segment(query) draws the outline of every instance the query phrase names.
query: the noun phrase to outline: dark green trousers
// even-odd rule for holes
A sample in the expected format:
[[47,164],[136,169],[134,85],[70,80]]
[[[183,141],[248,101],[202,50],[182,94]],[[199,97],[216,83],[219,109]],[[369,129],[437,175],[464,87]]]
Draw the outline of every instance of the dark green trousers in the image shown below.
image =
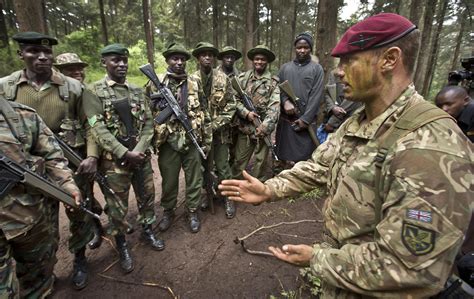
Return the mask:
[[232,178],[242,178],[242,171],[245,170],[253,154],[255,159],[255,161],[251,171],[251,175],[262,181],[266,181],[265,172],[267,165],[267,159],[269,151],[268,147],[265,143],[263,139],[256,140],[249,138],[249,136],[242,133],[239,133],[235,147],[235,158],[234,163],[232,167]]

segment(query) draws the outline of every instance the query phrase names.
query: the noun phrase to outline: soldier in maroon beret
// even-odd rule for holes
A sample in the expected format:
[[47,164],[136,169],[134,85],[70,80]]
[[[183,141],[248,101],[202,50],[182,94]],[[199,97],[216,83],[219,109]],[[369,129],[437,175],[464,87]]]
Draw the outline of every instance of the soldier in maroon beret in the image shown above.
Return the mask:
[[264,201],[297,196],[320,186],[327,186],[328,195],[323,210],[325,229],[322,242],[311,245],[286,245],[268,248],[279,259],[300,266],[309,266],[322,283],[322,298],[360,298],[365,297],[426,298],[441,292],[449,278],[455,257],[460,248],[470,215],[474,191],[473,146],[449,115],[426,101],[415,90],[412,79],[414,63],[419,46],[419,31],[408,19],[395,14],[384,13],[367,18],[351,27],[332,51],[332,55],[341,58],[336,73],[343,85],[344,98],[363,103],[366,108],[357,111],[324,143],[318,147],[309,160],[297,163],[294,167],[263,183],[244,172],[244,180],[223,181],[219,187],[223,194],[233,200],[256,204]]

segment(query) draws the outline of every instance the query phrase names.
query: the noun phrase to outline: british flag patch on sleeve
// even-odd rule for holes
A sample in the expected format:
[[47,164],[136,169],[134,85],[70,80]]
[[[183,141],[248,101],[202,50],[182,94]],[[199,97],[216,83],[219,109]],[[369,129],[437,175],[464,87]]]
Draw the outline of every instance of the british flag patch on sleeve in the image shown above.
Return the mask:
[[407,209],[407,218],[410,219],[418,221],[427,223],[431,223],[432,221],[432,215],[431,211],[427,211],[412,209]]

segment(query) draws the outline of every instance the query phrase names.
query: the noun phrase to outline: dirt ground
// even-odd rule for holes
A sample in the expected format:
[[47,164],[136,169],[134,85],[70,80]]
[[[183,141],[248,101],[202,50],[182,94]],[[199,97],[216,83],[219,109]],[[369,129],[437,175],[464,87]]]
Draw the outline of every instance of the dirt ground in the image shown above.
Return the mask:
[[[58,279],[53,298],[251,298],[268,298],[272,295],[278,298],[285,298],[285,292],[301,289],[302,281],[298,268],[270,257],[252,255],[244,252],[240,245],[234,243],[235,237],[243,237],[260,227],[286,222],[303,221],[297,224],[281,225],[274,228],[261,230],[245,240],[245,245],[251,249],[265,251],[269,245],[280,246],[284,244],[309,244],[320,240],[322,228],[320,208],[323,200],[308,199],[286,200],[257,206],[237,204],[237,216],[232,219],[226,219],[222,203],[216,199],[215,204],[216,210],[213,216],[210,211],[200,212],[202,226],[200,233],[192,234],[189,230],[182,202],[184,198],[184,185],[182,176],[176,219],[170,229],[157,235],[165,241],[166,247],[164,251],[157,252],[150,249],[140,240],[140,227],[136,224],[136,231],[127,237],[135,265],[134,271],[126,275],[122,274],[118,261],[118,256],[110,241],[104,240],[100,248],[87,251],[89,266],[89,282],[87,287],[80,291],[73,290],[70,284],[73,256],[67,251],[68,222],[63,210],[60,217],[61,235],[60,247],[55,272]],[[159,205],[161,179],[155,163],[156,209],[159,221],[162,215],[162,209]],[[135,222],[137,211],[133,193],[131,194],[129,215],[128,219]],[[96,191],[99,202],[104,203],[101,192]],[[306,298],[310,296],[307,291],[300,296]],[[102,215],[102,222],[107,223],[106,215]]]

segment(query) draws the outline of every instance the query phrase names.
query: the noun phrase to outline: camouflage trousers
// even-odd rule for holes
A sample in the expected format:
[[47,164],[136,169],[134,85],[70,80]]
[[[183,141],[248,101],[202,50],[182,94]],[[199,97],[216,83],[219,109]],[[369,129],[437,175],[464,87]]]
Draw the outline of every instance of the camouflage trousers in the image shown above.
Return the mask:
[[[213,141],[212,145],[211,150],[208,156],[208,160],[213,161],[212,166],[215,166],[215,170],[216,170],[219,182],[223,180],[232,178],[231,168],[229,162],[229,143],[223,143],[221,139],[219,134],[213,134]],[[207,172],[208,164],[204,162],[206,171]]]
[[234,163],[232,166],[232,178],[242,178],[242,171],[245,170],[253,154],[254,154],[254,164],[252,168],[251,175],[262,181],[262,182],[266,180],[265,173],[266,167],[267,169],[269,149],[262,138],[257,140],[250,138],[247,134],[239,133],[235,147],[235,158]]
[[58,241],[55,232],[58,228],[54,224],[49,221],[49,216],[47,214],[40,219],[38,223],[25,234],[19,236],[9,240],[7,240],[3,232],[0,230],[0,298],[42,298],[52,293],[54,279],[53,272],[54,266],[57,261],[55,247]]
[[200,203],[200,192],[202,184],[201,158],[197,149],[191,146],[188,151],[184,153],[176,151],[167,143],[165,143],[159,147],[158,162],[159,167],[162,178],[162,189],[161,206],[166,210],[170,210],[176,208],[179,183],[179,174],[182,167],[185,173],[186,191],[186,208],[190,211],[196,211]]
[[104,209],[109,219],[109,226],[108,233],[113,236],[126,233],[126,231],[133,226],[126,221],[126,217],[128,210],[128,204],[130,187],[133,186],[137,203],[139,213],[137,221],[142,224],[152,224],[156,222],[156,217],[154,209],[154,202],[155,192],[153,176],[153,172],[150,159],[148,157],[144,164],[134,171],[119,165],[118,163],[112,160],[102,159],[100,163],[100,171],[107,177],[107,181],[112,190],[115,192],[115,196],[109,193],[105,190],[102,190],[105,196],[106,205]]

